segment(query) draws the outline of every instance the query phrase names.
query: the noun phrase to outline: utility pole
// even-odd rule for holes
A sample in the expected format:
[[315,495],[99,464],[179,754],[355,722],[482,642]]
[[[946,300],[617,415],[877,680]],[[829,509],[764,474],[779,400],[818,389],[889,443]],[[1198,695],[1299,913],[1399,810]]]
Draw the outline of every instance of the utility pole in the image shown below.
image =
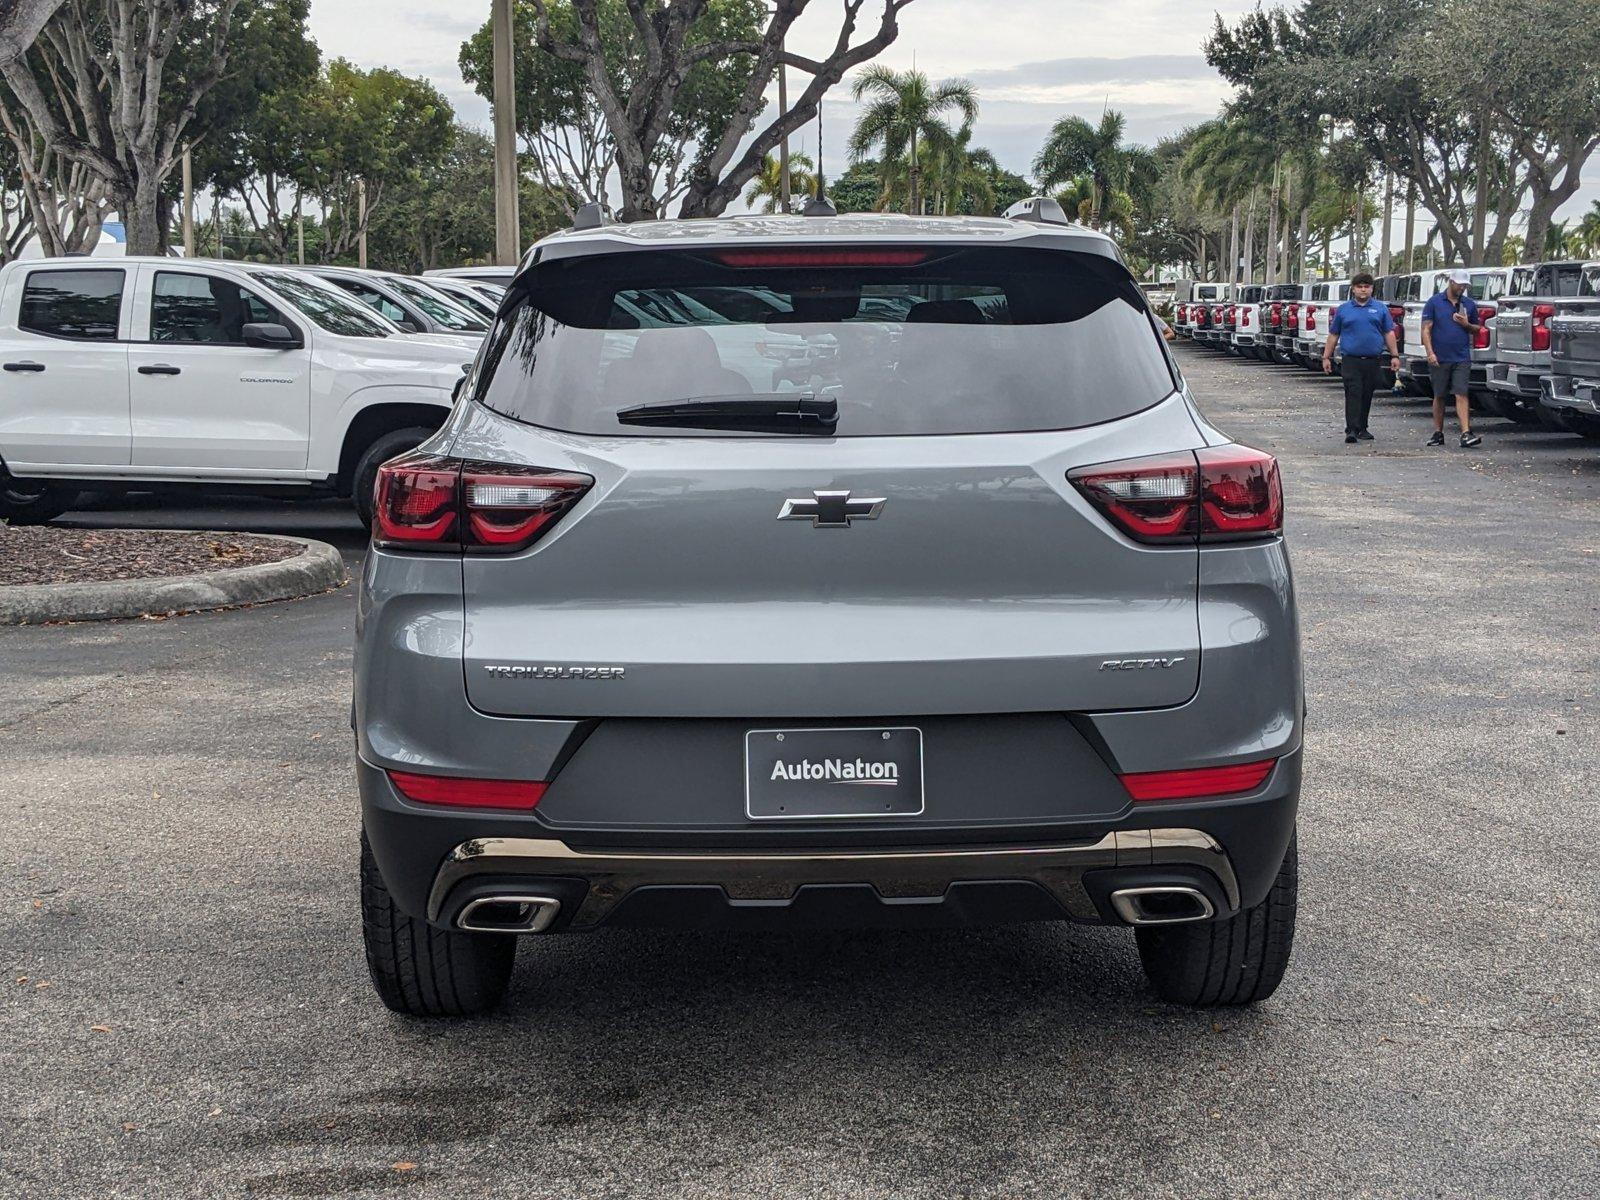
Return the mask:
[[516,105],[513,30],[513,0],[492,0],[493,86],[493,104],[495,147],[494,175],[496,230],[496,260],[499,265],[513,266],[520,260],[520,230],[516,133]]
[[1414,179],[1407,179],[1406,210],[1404,230],[1404,252],[1406,256],[1406,273],[1412,272],[1414,266],[1412,255],[1412,248],[1414,244],[1416,200],[1416,185]]
[[1392,170],[1385,169],[1385,177],[1382,226],[1378,274],[1385,275],[1390,274],[1391,258],[1391,230],[1394,194],[1394,179]]
[[[783,135],[779,148],[780,182],[780,212],[789,213],[791,206],[791,191],[789,157],[789,136],[787,130]],[[778,68],[779,115],[781,120],[788,110],[787,98],[786,67],[781,57],[785,49],[785,39],[780,41],[780,57]]]
[[181,209],[182,241],[185,257],[193,257],[195,253],[194,205],[192,156],[190,148],[186,146],[182,155],[182,202]]
[[367,267],[367,191],[364,177],[357,180],[358,220],[358,266],[363,269]]

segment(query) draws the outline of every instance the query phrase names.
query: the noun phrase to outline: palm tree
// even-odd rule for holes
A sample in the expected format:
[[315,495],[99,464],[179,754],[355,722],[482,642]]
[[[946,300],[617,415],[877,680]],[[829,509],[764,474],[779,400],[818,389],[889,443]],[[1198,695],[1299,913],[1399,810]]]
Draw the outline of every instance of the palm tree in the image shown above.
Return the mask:
[[1600,254],[1600,200],[1596,200],[1580,220],[1577,231],[1582,236],[1585,254],[1592,256]]
[[[760,212],[776,213],[782,197],[782,175],[779,157],[770,153],[765,156],[761,170],[745,194],[745,202],[752,207],[761,202]],[[812,193],[815,181],[812,169],[814,165],[809,156],[802,152],[792,152],[789,156],[789,176],[791,209],[796,198],[802,199]]]
[[1547,259],[1557,259],[1565,256],[1567,252],[1567,244],[1569,232],[1569,222],[1552,220],[1545,231],[1544,244],[1544,253]]
[[964,80],[949,80],[933,86],[924,72],[913,70],[898,72],[879,63],[863,69],[856,77],[852,89],[854,99],[872,98],[849,139],[851,161],[860,161],[877,151],[889,178],[889,163],[899,160],[906,170],[908,208],[913,215],[922,213],[920,178],[925,163],[923,149],[946,155],[956,147],[958,132],[947,123],[947,114],[960,116],[962,132],[970,128],[978,114],[975,91]]
[[1096,128],[1078,116],[1063,117],[1055,123],[1034,161],[1033,170],[1041,186],[1047,189],[1082,176],[1088,176],[1093,184],[1088,222],[1099,228],[1101,208],[1113,193],[1127,191],[1132,170],[1132,148],[1122,144],[1126,121],[1122,113],[1107,109]]

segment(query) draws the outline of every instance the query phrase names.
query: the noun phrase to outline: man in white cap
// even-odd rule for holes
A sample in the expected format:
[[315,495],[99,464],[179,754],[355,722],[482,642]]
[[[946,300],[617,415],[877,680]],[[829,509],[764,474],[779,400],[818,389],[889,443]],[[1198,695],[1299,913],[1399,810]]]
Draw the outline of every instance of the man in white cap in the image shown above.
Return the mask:
[[1476,334],[1481,330],[1476,303],[1468,293],[1470,278],[1466,271],[1456,270],[1450,273],[1448,286],[1428,299],[1422,314],[1422,339],[1429,366],[1432,385],[1434,431],[1428,446],[1444,446],[1445,398],[1454,395],[1460,431],[1460,445],[1464,448],[1480,445],[1483,440],[1470,429],[1469,392],[1471,349]]

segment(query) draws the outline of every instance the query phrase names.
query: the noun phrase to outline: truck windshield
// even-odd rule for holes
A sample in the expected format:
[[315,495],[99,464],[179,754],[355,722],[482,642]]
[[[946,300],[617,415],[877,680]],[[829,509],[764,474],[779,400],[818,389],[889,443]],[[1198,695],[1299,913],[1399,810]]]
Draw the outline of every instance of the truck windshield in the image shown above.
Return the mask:
[[984,433],[1075,428],[1118,419],[1152,406],[1175,391],[1173,374],[1139,289],[1123,267],[1100,255],[1048,250],[895,246],[892,251],[806,247],[702,253],[641,252],[548,262],[517,285],[468,386],[468,393],[495,411],[539,426],[577,433],[641,436],[623,412],[718,397],[799,398],[836,402],[836,437]]
[[392,288],[414,304],[440,325],[448,329],[462,332],[479,333],[486,332],[489,325],[475,315],[455,306],[425,287],[400,278],[390,277],[387,281]]
[[251,277],[271,289],[296,309],[326,331],[344,336],[383,338],[394,332],[393,327],[364,307],[327,287],[319,285],[289,271],[251,271]]

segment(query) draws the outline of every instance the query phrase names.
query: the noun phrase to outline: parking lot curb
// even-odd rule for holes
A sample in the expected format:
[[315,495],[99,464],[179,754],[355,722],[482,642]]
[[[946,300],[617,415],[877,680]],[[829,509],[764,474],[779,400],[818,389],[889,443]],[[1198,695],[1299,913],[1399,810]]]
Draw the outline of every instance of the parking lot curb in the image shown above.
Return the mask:
[[[47,622],[104,620],[221,608],[299,598],[327,591],[349,580],[342,558],[333,546],[313,539],[252,534],[302,546],[302,553],[280,561],[188,575],[63,584],[0,586],[0,625],[37,624]],[[197,536],[226,537],[220,532]]]

